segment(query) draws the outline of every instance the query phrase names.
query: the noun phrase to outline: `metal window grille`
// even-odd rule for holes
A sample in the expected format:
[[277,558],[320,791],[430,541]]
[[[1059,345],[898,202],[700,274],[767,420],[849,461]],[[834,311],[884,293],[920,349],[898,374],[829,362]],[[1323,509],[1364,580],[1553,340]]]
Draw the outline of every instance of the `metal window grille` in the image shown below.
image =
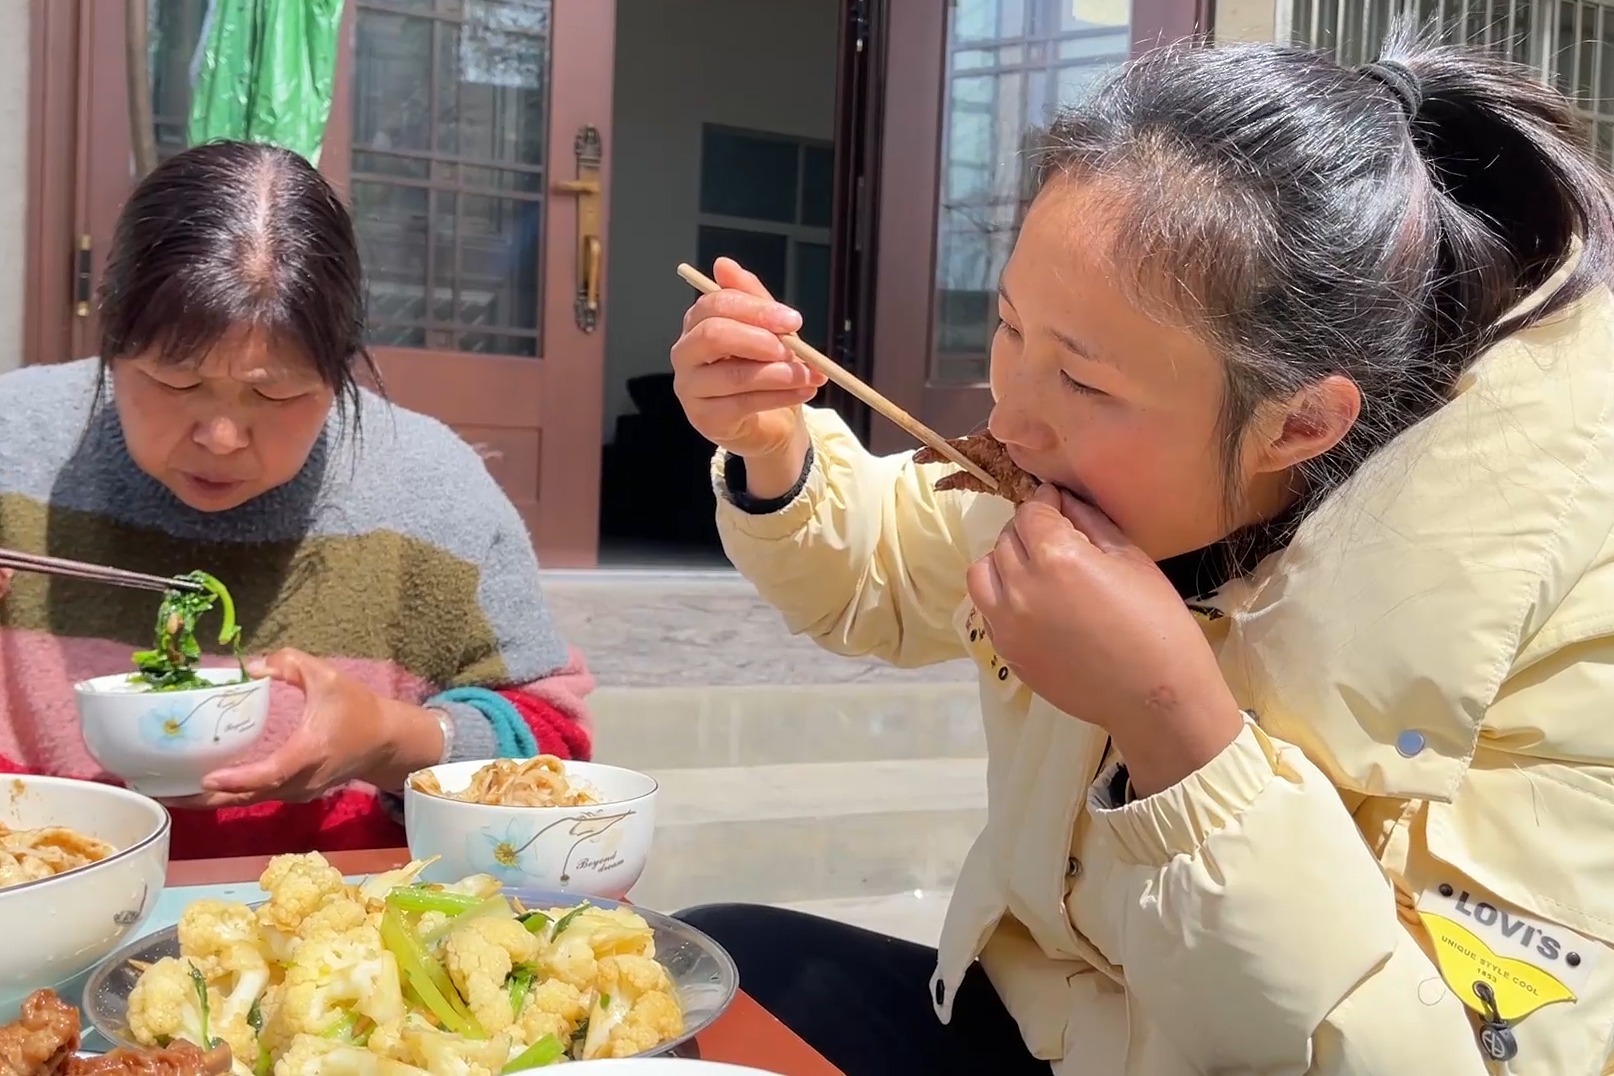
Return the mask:
[[1409,18],[1443,41],[1494,49],[1529,67],[1571,99],[1585,126],[1588,140],[1599,163],[1614,170],[1614,4],[1590,0],[1294,0],[1286,10],[1289,26],[1280,28],[1280,37],[1334,54],[1343,63],[1353,65],[1373,59],[1394,18]]

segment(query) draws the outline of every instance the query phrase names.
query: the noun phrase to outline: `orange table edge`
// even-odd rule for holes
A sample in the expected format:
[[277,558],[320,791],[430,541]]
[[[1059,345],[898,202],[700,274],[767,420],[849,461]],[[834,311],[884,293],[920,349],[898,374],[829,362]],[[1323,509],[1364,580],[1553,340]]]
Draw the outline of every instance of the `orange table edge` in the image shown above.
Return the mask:
[[[752,1067],[785,1076],[844,1076],[841,1072],[743,992],[738,993],[728,1011],[696,1038],[702,1060]],[[168,886],[181,886],[253,882],[261,875],[269,857],[243,857],[170,862],[167,878]],[[326,858],[346,875],[363,875],[393,869],[409,861],[405,848],[362,851],[326,853]]]

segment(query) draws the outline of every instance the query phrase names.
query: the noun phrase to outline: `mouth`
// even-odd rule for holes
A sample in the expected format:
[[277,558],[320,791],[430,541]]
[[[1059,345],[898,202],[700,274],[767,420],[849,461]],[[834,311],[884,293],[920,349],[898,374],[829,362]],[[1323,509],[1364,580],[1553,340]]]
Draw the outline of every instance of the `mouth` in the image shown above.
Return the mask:
[[182,473],[183,479],[190,485],[201,492],[211,494],[221,494],[230,492],[244,485],[243,480],[213,478],[190,473]]

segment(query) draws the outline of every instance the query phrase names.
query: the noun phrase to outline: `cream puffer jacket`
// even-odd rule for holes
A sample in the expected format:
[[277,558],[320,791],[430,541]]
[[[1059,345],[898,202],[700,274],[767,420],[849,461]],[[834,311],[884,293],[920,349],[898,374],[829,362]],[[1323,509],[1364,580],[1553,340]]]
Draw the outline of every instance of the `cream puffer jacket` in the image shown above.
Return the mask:
[[803,492],[779,512],[748,516],[719,496],[719,522],[728,556],[795,629],[831,650],[915,666],[969,655],[979,664],[988,761],[989,820],[966,860],[946,919],[931,993],[943,1021],[964,970],[979,958],[1034,1053],[1062,1076],[1165,1076],[1206,1073],[1594,1076],[1608,1071],[1614,1030],[1614,426],[1614,298],[1599,292],[1552,321],[1500,343],[1475,366],[1452,403],[1393,443],[1310,517],[1287,548],[1195,607],[1250,721],[1225,753],[1177,786],[1131,803],[1109,802],[1105,734],[1043,702],[998,664],[965,596],[965,568],[993,543],[1010,510],[996,498],[932,491],[939,469],[869,454],[831,412],[809,410],[815,458]]

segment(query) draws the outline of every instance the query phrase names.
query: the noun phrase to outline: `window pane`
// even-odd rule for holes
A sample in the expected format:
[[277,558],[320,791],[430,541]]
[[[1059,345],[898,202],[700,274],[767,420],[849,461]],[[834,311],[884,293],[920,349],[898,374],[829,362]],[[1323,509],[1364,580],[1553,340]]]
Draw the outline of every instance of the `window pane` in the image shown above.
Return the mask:
[[399,14],[396,0],[374,4],[359,0],[354,85],[353,208],[371,282],[373,337],[377,343],[406,339],[414,346],[530,356],[538,354],[542,224],[548,113],[550,0],[415,0],[416,14]]
[[799,335],[809,343],[826,353],[830,351],[831,330],[830,321],[830,249],[829,245],[803,242],[795,244],[792,285],[794,305],[803,317],[803,325]]
[[352,210],[363,247],[368,289],[368,314],[374,326],[395,322],[423,325],[427,319],[426,283],[427,255],[428,189],[355,179],[351,185]]
[[1057,106],[1086,98],[1096,83],[1126,57],[1130,0],[1067,0],[1030,4],[1023,0],[956,0],[949,10],[948,69],[944,107],[930,378],[946,385],[985,380],[998,281],[1013,245],[1030,178],[1022,163]]
[[706,272],[718,256],[725,256],[735,259],[756,275],[774,296],[785,295],[787,282],[788,239],[784,236],[744,230],[702,225],[697,231],[697,262]]
[[800,159],[799,143],[706,126],[703,130],[702,147],[700,205],[701,213],[790,224],[796,220]]
[[830,227],[832,220],[834,151],[831,147],[809,146],[805,150],[803,177],[802,209],[800,223],[810,227]]

